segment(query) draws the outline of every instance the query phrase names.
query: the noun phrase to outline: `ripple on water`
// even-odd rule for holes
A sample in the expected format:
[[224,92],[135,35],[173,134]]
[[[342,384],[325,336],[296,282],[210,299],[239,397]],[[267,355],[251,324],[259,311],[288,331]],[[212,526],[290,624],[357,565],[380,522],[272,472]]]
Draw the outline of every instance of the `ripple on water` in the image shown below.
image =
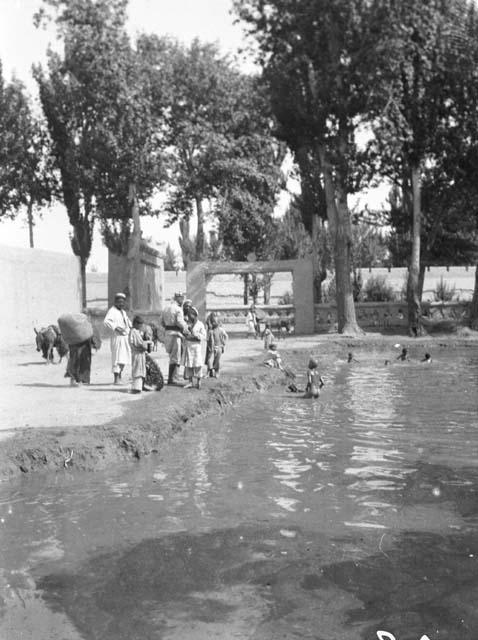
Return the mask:
[[261,639],[269,640],[291,632],[305,638],[320,625],[322,636],[350,640],[370,636],[370,620],[403,638],[440,627],[440,637],[473,638],[455,635],[453,612],[457,610],[472,630],[478,628],[474,599],[478,593],[476,562],[478,555],[478,434],[476,386],[478,359],[464,352],[434,354],[433,366],[424,367],[415,362],[383,367],[383,352],[363,352],[352,367],[339,363],[325,372],[326,386],[319,402],[307,401],[290,394],[262,395],[218,419],[211,419],[184,434],[180,448],[170,448],[163,459],[152,458],[129,468],[85,476],[71,472],[34,482],[26,479],[17,487],[0,486],[0,528],[2,539],[0,580],[11,586],[12,571],[28,570],[28,578],[17,585],[24,603],[41,592],[50,610],[73,621],[83,636],[108,640],[135,637],[198,639],[206,636],[249,638],[253,627]]

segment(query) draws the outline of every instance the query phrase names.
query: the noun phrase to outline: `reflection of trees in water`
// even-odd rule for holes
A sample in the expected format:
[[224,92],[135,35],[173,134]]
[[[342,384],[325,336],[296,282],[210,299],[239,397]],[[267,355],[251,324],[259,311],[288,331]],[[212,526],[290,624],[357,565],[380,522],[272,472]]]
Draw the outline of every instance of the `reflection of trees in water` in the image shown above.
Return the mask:
[[279,490],[279,494],[270,496],[273,502],[286,511],[296,511],[302,508],[307,502],[311,493],[324,487],[319,480],[320,473],[316,470],[326,471],[327,465],[327,459],[333,444],[324,441],[325,432],[320,423],[322,408],[319,403],[309,401],[295,402],[285,403],[275,409],[271,416],[274,428],[267,445],[274,453],[269,459],[276,472],[273,477],[279,484],[271,482],[271,491]]
[[349,456],[350,462],[344,469],[344,475],[355,479],[348,487],[351,498],[362,509],[357,513],[355,509],[353,520],[363,522],[371,519],[383,519],[388,511],[395,508],[390,502],[390,491],[394,492],[402,487],[407,473],[403,468],[404,453],[397,444],[393,437],[396,427],[390,431],[397,417],[397,403],[401,397],[397,385],[399,381],[383,363],[372,362],[369,368],[362,366],[350,369],[344,379],[344,395],[343,402],[350,410],[346,435],[350,448]]
[[207,433],[203,433],[198,443],[191,461],[192,482],[191,487],[194,504],[203,517],[209,517],[210,513],[207,507],[207,495],[212,486],[208,474],[208,467],[210,460]]

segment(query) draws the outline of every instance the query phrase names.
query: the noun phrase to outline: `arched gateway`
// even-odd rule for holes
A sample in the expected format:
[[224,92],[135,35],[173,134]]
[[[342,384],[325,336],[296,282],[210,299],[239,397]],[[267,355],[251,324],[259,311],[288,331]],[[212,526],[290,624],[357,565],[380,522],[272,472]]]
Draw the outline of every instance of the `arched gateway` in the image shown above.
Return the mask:
[[295,326],[295,334],[312,334],[315,330],[313,288],[313,268],[311,260],[302,259],[300,260],[288,260],[257,262],[193,262],[188,265],[187,272],[187,295],[198,309],[200,316],[205,317],[207,312],[206,305],[206,291],[207,283],[213,276],[221,274],[231,274],[291,272],[293,276],[293,291]]

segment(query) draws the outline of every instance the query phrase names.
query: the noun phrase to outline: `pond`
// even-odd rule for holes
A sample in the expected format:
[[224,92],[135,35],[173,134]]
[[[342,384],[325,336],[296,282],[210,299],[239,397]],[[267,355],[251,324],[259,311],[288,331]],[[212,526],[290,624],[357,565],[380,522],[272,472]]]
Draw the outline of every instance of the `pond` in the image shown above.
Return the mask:
[[[478,349],[437,349],[431,366],[414,361],[385,366],[383,351],[356,350],[354,364],[339,360],[324,371],[327,386],[318,402],[303,399],[280,388],[258,396],[225,415],[204,421],[175,440],[157,457],[97,474],[66,473],[31,478],[0,486],[1,573],[0,639],[168,640],[313,638],[317,640],[351,640],[377,638],[377,630],[386,630],[398,640],[427,638],[474,639],[478,636]],[[306,356],[294,354],[296,368]]]

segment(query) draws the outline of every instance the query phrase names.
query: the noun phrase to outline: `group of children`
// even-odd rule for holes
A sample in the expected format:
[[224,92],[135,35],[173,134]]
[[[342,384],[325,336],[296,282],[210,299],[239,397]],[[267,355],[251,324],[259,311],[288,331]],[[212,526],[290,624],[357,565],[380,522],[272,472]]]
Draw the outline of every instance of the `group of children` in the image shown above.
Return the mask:
[[[320,391],[324,386],[324,382],[318,370],[318,361],[314,356],[310,356],[308,363],[306,374],[307,383],[304,391],[299,389],[294,382],[296,375],[291,369],[283,366],[282,359],[277,349],[272,332],[266,328],[264,335],[264,348],[267,354],[263,364],[268,367],[281,369],[291,381],[288,386],[287,390],[294,393],[303,393],[303,398],[312,398],[316,399],[320,396]],[[409,361],[408,350],[404,346],[396,360],[403,361]],[[427,351],[421,361],[428,364],[432,362],[431,356]],[[351,351],[347,355],[347,363],[358,362]],[[387,359],[384,364],[388,366],[392,362]],[[398,349],[401,345],[395,345]]]
[[[184,388],[199,387],[204,366],[209,377],[218,377],[221,357],[224,352],[228,336],[214,313],[209,314],[205,324],[199,320],[197,310],[191,306],[184,311],[189,330],[184,335],[183,359],[184,377],[187,382]],[[145,329],[144,319],[138,315],[133,318],[132,328],[129,337],[132,361],[131,365],[132,377],[131,393],[135,394],[153,389],[160,390],[164,384],[163,378],[159,367],[154,359],[149,355],[153,346],[152,336]]]
[[296,375],[290,368],[283,366],[282,360],[277,348],[270,326],[266,325],[264,333],[264,349],[268,352],[264,361],[264,365],[271,368],[277,368],[285,373],[285,374],[290,381],[287,390],[293,393],[304,393],[303,398],[312,398],[317,399],[324,384],[324,382],[318,370],[318,360],[314,357],[310,355],[306,375],[307,381],[305,390],[299,389],[295,383]]
[[[188,382],[184,388],[195,386],[199,389],[204,362],[209,377],[217,377],[219,373],[221,356],[224,352],[228,336],[214,313],[209,314],[205,325],[199,320],[196,308],[192,307],[184,311],[188,321],[188,331],[185,335],[184,362],[184,376]],[[144,319],[138,315],[134,317],[129,339],[132,357],[132,381],[131,393],[137,393],[152,388],[161,389],[164,383],[161,372],[156,362],[149,354],[153,345],[152,338],[144,330]],[[288,391],[295,393],[303,393],[305,398],[318,398],[324,382],[319,372],[317,359],[310,355],[306,373],[307,382],[305,390],[300,390],[294,382],[296,375],[290,368],[284,367],[269,322],[263,331],[264,345],[267,354],[263,363],[266,367],[281,369],[290,380]],[[403,347],[396,360],[409,361],[408,349]],[[347,363],[358,362],[350,351],[347,356]],[[422,362],[432,363],[430,353],[425,353]],[[202,347],[206,343],[206,353],[204,359]],[[392,363],[388,358],[383,364],[388,365]]]
[[[403,347],[400,354],[395,359],[403,362],[410,361],[407,348]],[[432,361],[431,355],[427,351],[421,361],[425,363],[430,364]],[[383,364],[388,365],[392,362],[387,358]],[[400,348],[398,343],[395,347]]]
[[148,391],[152,389],[160,390],[164,384],[163,376],[159,367],[156,362],[149,354],[152,350],[153,344],[153,338],[145,330],[144,320],[141,316],[137,315],[133,318],[132,328],[129,335],[129,341],[131,349],[131,367],[132,383],[130,392],[134,394],[141,393],[142,390]]

